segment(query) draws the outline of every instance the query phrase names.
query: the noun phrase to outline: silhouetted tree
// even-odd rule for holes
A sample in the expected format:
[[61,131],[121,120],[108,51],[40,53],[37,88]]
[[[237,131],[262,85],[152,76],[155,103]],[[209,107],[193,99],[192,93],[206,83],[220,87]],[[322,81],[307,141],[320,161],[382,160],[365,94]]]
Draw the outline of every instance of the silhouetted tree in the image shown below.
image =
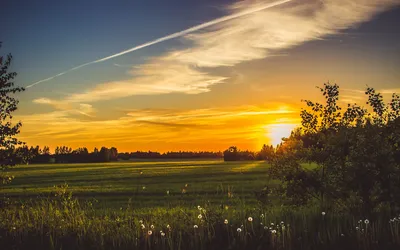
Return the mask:
[[[302,129],[295,132],[277,149],[277,159],[270,170],[270,174],[281,180],[284,187],[284,197],[290,197],[295,203],[300,201],[304,202],[313,197],[320,200],[322,207],[335,207],[349,210],[355,213],[361,213],[367,216],[374,212],[377,208],[388,205],[394,213],[400,210],[400,154],[400,97],[394,93],[391,101],[387,106],[383,101],[382,95],[378,93],[372,88],[367,88],[368,103],[371,107],[373,112],[369,112],[365,109],[357,105],[349,105],[343,113],[338,103],[339,97],[339,87],[335,84],[325,84],[321,91],[326,100],[326,104],[321,104],[306,100],[307,108],[301,111]],[[307,169],[300,164],[305,161],[314,162],[318,165],[316,169]]]
[[17,157],[15,153],[15,146],[23,144],[15,137],[18,133],[21,126],[21,122],[13,124],[12,121],[12,113],[17,110],[18,100],[12,95],[18,92],[24,91],[24,88],[14,87],[12,80],[16,77],[17,73],[13,72],[9,72],[9,68],[13,59],[10,53],[6,57],[0,56],[0,172],[0,183],[8,183],[13,178],[4,173],[6,169],[16,164]]
[[261,150],[257,155],[257,160],[266,160],[268,162],[272,162],[273,158],[274,160],[275,151],[272,145],[268,146],[264,144]]

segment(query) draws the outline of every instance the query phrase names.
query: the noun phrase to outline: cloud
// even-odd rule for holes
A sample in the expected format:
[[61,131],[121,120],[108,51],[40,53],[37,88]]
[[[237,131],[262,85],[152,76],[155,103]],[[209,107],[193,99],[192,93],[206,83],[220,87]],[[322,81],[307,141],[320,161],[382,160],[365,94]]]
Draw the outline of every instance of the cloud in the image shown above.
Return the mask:
[[[256,138],[264,139],[264,143],[269,139],[265,138],[265,126],[276,121],[283,123],[298,123],[297,112],[294,108],[270,108],[250,106],[241,106],[216,109],[139,109],[127,111],[122,117],[111,120],[92,119],[83,121],[78,117],[70,116],[69,111],[56,111],[48,113],[21,116],[15,117],[24,121],[20,137],[29,144],[37,143],[39,139],[42,145],[46,144],[54,147],[62,143],[74,147],[82,146],[121,145],[134,142],[136,146],[144,150],[155,149],[164,150],[173,150],[171,143],[183,144],[192,143],[210,149],[210,142],[216,145],[216,149],[222,149],[228,147],[231,142],[239,145],[245,141]],[[191,149],[186,147],[182,148]]]
[[[133,67],[129,72],[131,77],[125,80],[102,83],[92,88],[79,93],[72,94],[61,101],[66,103],[93,102],[137,95],[153,95],[173,93],[198,94],[208,92],[213,85],[227,81],[228,77],[209,73],[208,69],[220,67],[231,67],[244,62],[260,59],[275,55],[281,51],[316,39],[322,39],[327,36],[337,34],[371,19],[375,15],[399,3],[397,0],[303,0],[301,1],[292,1],[283,5],[277,6],[277,2],[267,1],[242,1],[227,7],[229,15],[179,33],[190,47],[188,48],[171,51],[151,59],[146,63],[137,67]],[[132,50],[128,50],[97,61],[104,61]],[[209,28],[197,33],[190,33],[205,28]],[[275,8],[265,8],[274,4]]]
[[58,110],[63,111],[63,112],[56,114],[61,114],[65,115],[67,114],[74,115],[78,114],[83,115],[87,117],[94,117],[94,115],[96,111],[91,104],[81,103],[74,103],[62,101],[59,101],[46,98],[39,98],[33,100],[33,103],[44,105],[49,105],[53,107]]
[[27,86],[26,88],[30,88],[34,86],[43,82],[49,81],[55,78],[84,67],[90,65],[106,61],[141,49],[162,42],[183,36],[190,33],[224,22],[244,16],[273,7],[292,1],[293,0],[282,0],[280,1],[265,3],[261,4],[252,8],[247,8],[240,12],[236,12],[229,15],[206,22],[199,25],[194,26],[185,30],[174,33],[145,43],[115,54],[90,62],[80,65],[70,69],[51,77],[38,81]]
[[400,88],[395,88],[397,89],[384,89],[378,90],[376,91],[382,94],[392,95],[393,94],[400,94]]
[[106,100],[119,98],[136,95],[149,95],[173,93],[197,94],[210,91],[209,87],[215,84],[223,82],[226,78],[224,77],[215,77],[208,74],[188,65],[169,60],[165,58],[157,58],[150,63],[143,65],[138,69],[131,70],[131,74],[138,75],[135,78],[123,81],[118,81],[101,84],[82,93],[73,94],[64,99],[65,102],[93,102],[101,100]]

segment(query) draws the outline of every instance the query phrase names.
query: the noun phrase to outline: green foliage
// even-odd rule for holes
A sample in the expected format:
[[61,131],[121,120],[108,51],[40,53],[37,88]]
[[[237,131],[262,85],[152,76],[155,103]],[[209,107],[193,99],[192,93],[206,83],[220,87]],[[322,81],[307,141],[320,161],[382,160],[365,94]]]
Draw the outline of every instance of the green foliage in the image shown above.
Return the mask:
[[18,134],[21,126],[20,122],[13,124],[12,121],[12,113],[17,110],[18,101],[11,95],[24,90],[23,88],[15,87],[12,81],[17,75],[15,72],[9,72],[9,67],[11,66],[12,58],[10,53],[6,57],[0,56],[0,185],[7,183],[12,180],[12,177],[3,172],[8,168],[15,165],[16,156],[14,151],[16,146],[22,144],[15,136]]
[[[399,103],[399,96],[394,94],[391,102],[387,106],[383,101],[382,95],[371,88],[367,88],[368,102],[372,109],[372,113],[357,105],[349,105],[343,113],[338,103],[339,97],[339,86],[327,83],[320,89],[326,100],[325,104],[315,103],[309,100],[305,101],[308,108],[301,110],[302,128],[291,135],[283,144],[287,149],[281,147],[284,152],[274,163],[271,172],[278,172],[273,176],[282,180],[286,194],[293,198],[299,196],[305,197],[301,203],[311,200],[319,200],[322,207],[327,207],[347,210],[353,213],[360,213],[369,215],[388,206],[394,214],[400,210],[400,189],[398,185],[400,178],[399,143],[400,132]],[[312,171],[302,168],[300,163],[305,161],[318,163],[318,168]],[[295,143],[301,146],[295,149],[290,145]],[[295,193],[287,193],[293,189]]]

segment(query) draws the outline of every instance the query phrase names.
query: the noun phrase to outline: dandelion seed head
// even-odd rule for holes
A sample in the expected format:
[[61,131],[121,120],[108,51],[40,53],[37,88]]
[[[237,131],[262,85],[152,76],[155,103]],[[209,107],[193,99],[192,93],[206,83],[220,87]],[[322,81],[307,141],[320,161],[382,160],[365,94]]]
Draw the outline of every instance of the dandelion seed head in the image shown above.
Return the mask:
[[237,232],[239,233],[243,230],[241,228],[237,228]]
[[229,223],[227,219],[225,219],[224,222],[224,224],[228,224]]
[[273,233],[271,234],[276,234],[277,231],[275,230],[270,231]]
[[248,217],[248,221],[251,222],[253,221],[253,218],[252,217]]
[[198,225],[194,225],[194,229],[197,229],[198,227]]
[[357,232],[359,229],[359,227],[356,227]]
[[267,230],[269,228],[266,226],[264,226],[264,230]]
[[153,229],[155,228],[154,225],[151,225],[150,228]]
[[264,218],[264,214],[261,214],[260,217],[263,218]]
[[369,224],[369,220],[367,219],[365,219],[364,223],[367,224]]
[[271,226],[274,226],[274,223],[270,223]]
[[161,236],[164,237],[165,235],[165,233],[163,232],[161,232]]
[[198,219],[202,219],[202,215],[200,213],[198,216]]
[[148,232],[149,237],[151,234],[152,236],[152,231],[150,229]]
[[202,209],[201,206],[197,206],[198,210],[201,210]]
[[145,225],[143,224],[141,224],[141,228],[144,229],[145,229]]
[[341,237],[344,237],[344,234],[342,232]]
[[324,212],[320,213],[324,216],[326,215],[326,212]]

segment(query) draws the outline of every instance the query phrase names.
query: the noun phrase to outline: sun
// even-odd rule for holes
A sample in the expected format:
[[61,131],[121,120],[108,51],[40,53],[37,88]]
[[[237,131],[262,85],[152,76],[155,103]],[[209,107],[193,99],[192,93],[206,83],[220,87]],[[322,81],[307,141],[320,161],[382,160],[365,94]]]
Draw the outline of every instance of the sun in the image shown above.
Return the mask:
[[270,124],[265,127],[267,131],[266,135],[269,139],[271,144],[274,146],[275,146],[281,143],[282,142],[282,138],[290,136],[291,132],[297,125],[298,124]]

